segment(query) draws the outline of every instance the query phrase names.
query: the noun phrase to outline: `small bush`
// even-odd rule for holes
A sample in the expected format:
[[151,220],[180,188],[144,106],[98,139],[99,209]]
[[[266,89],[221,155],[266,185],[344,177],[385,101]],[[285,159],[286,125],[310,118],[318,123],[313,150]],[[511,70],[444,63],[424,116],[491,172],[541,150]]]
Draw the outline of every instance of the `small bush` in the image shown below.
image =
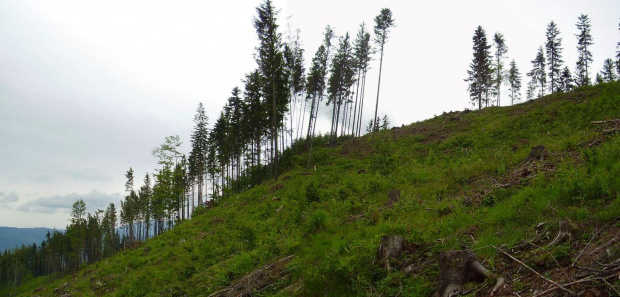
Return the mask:
[[205,213],[206,213],[207,209],[206,208],[204,205],[198,205],[198,206],[194,208],[194,210],[192,214],[192,218],[194,218]]
[[311,216],[308,223],[307,233],[315,233],[324,229],[325,229],[327,221],[328,215],[327,211],[321,210],[316,210]]
[[310,202],[315,202],[320,201],[320,194],[318,188],[315,184],[314,182],[311,182],[306,185],[306,186],[305,192],[306,200]]

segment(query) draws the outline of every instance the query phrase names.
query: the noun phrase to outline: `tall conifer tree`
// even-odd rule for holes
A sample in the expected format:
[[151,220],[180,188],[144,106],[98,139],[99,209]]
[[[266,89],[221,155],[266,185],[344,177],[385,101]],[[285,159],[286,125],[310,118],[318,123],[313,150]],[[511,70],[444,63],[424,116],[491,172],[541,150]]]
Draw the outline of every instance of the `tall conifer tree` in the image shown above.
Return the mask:
[[[377,118],[379,96],[380,92],[380,88],[382,69],[382,65],[384,53],[384,47],[388,39],[388,34],[391,28],[395,26],[394,19],[393,19],[391,10],[387,8],[383,8],[378,16],[375,17],[375,25],[374,29],[375,35],[375,42],[380,53],[380,62],[378,84],[377,93],[377,97],[374,118]],[[373,130],[378,130],[378,125],[379,124],[375,123]]]
[[532,65],[532,69],[527,75],[531,77],[532,85],[535,89],[539,87],[539,97],[542,97],[545,93],[544,91],[546,83],[545,60],[543,48],[544,47],[540,46],[537,54],[535,59],[531,61]]
[[578,42],[577,48],[578,52],[578,59],[576,64],[575,83],[579,86],[584,86],[590,84],[590,80],[588,68],[589,64],[593,62],[592,55],[589,48],[593,44],[593,40],[590,31],[591,28],[590,21],[587,15],[581,14],[576,25],[580,33],[576,35]]
[[473,59],[470,65],[470,70],[467,71],[468,77],[465,81],[469,82],[468,91],[469,89],[471,101],[478,104],[478,108],[481,109],[483,104],[487,100],[490,88],[492,85],[492,75],[490,47],[487,41],[485,30],[480,26],[478,26],[474,33],[473,39]]
[[494,40],[495,50],[494,81],[495,85],[494,87],[497,97],[496,102],[499,107],[501,103],[500,101],[501,93],[501,84],[505,79],[504,68],[504,64],[503,59],[508,50],[505,41],[503,34],[497,32],[494,36]]
[[[618,73],[618,76],[620,76],[620,42],[618,42],[617,45],[616,66],[616,69]],[[619,24],[619,32],[620,30],[620,22]]]
[[264,99],[269,111],[268,116],[271,123],[271,130],[270,137],[272,149],[271,152],[272,176],[277,179],[278,175],[278,131],[283,115],[286,111],[288,103],[288,89],[287,85],[288,81],[283,53],[282,36],[278,33],[277,16],[277,12],[271,0],[263,0],[265,1],[256,8],[257,16],[254,20],[254,24],[258,37],[260,43],[256,57],[257,64],[262,77]]
[[330,143],[335,144],[337,140],[339,122],[341,111],[341,107],[350,94],[351,87],[354,82],[354,75],[355,71],[352,56],[352,51],[349,34],[347,32],[345,36],[340,38],[339,46],[332,63],[331,74],[329,79],[328,92],[330,96],[329,100],[333,105],[333,109],[331,139]]
[[514,102],[520,100],[521,78],[521,74],[518,69],[516,65],[514,58],[510,64],[510,68],[509,68],[507,80],[508,80],[511,101],[511,105],[514,105]]
[[[354,40],[354,59],[357,67],[356,72],[357,72],[356,89],[355,93],[356,97],[355,102],[353,123],[353,135],[358,136],[360,135],[362,122],[364,97],[365,93],[365,86],[366,76],[370,61],[371,60],[372,46],[370,42],[370,33],[366,31],[365,23],[361,23],[355,42]],[[358,106],[358,100],[359,102],[359,109]]]
[[312,149],[316,126],[316,119],[318,115],[319,105],[325,91],[327,71],[330,57],[330,51],[332,47],[332,39],[334,36],[334,30],[329,26],[327,26],[324,35],[323,43],[317,51],[312,61],[312,65],[308,75],[306,88],[308,96],[312,96],[312,103],[309,127],[308,128],[308,137],[309,141],[307,145],[309,149],[308,160],[308,167],[310,166],[312,153]]
[[203,202],[203,197],[207,194],[203,192],[203,186],[205,186],[204,177],[206,170],[206,161],[208,141],[208,117],[206,116],[206,112],[202,103],[199,103],[194,119],[194,128],[190,140],[191,146],[191,150],[189,158],[189,173],[192,178],[196,180],[196,184],[198,191],[198,197],[197,201],[200,206]]
[[603,68],[601,72],[601,76],[604,82],[609,82],[617,80],[618,78],[615,71],[615,66],[613,61],[610,57],[604,61],[604,63]]
[[546,36],[547,40],[545,45],[546,49],[547,59],[547,64],[549,68],[549,89],[552,94],[558,91],[562,64],[563,64],[562,55],[562,50],[561,43],[562,39],[558,37],[560,32],[555,22],[551,21],[547,28]]
[[573,82],[573,78],[569,68],[567,66],[562,70],[561,75],[559,81],[559,89],[563,92],[567,92],[573,89],[574,87]]

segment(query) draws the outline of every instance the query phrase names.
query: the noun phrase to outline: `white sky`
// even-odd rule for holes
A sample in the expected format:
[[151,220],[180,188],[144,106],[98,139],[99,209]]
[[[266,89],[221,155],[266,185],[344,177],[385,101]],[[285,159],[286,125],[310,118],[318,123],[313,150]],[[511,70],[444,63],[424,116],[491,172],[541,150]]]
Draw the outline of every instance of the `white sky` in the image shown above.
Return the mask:
[[[257,41],[252,22],[259,1],[0,1],[0,226],[64,228],[68,224],[70,205],[78,198],[84,198],[90,212],[114,202],[118,205],[124,188],[124,173],[132,165],[140,181],[146,172],[152,172],[158,166],[150,151],[161,143],[165,136],[179,134],[184,142],[184,151],[189,151],[189,139],[198,102],[204,102],[212,124],[235,86],[243,87],[241,79],[256,67],[253,56]],[[275,6],[280,9],[279,21],[281,32],[286,33],[287,19],[292,29],[300,28],[308,64],[320,44],[325,26],[330,24],[339,36],[348,31],[353,39],[363,21],[371,31],[376,16],[383,7],[391,8],[396,22],[385,48],[379,114],[387,114],[395,126],[422,120],[447,111],[471,108],[464,80],[472,55],[472,37],[479,24],[486,30],[489,42],[496,31],[504,34],[510,59],[515,59],[526,84],[528,71],[539,46],[544,44],[546,25],[554,19],[561,32],[565,64],[574,72],[576,57],[576,21],[581,12],[590,16],[592,26],[594,62],[591,69],[600,72],[604,58],[615,57],[620,13],[620,1],[325,1],[293,1],[275,0]],[[373,116],[379,62],[375,60],[367,78],[365,122]],[[503,102],[510,101],[504,91]],[[322,112],[331,111],[322,104]]]

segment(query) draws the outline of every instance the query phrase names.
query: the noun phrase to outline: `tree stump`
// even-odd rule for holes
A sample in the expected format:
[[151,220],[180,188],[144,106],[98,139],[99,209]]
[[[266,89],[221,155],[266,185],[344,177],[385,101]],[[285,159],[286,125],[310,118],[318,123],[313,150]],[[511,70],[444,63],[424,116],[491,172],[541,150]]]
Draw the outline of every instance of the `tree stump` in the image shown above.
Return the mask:
[[568,239],[569,243],[572,237],[572,228],[570,222],[567,220],[563,219],[559,221],[559,227],[557,236],[555,238],[548,246],[550,246],[561,243]]
[[408,242],[401,236],[396,235],[394,236],[383,235],[377,253],[377,257],[383,265],[385,269],[389,272],[391,268],[389,259],[394,259],[400,257],[403,253],[407,254],[412,252],[417,245],[417,244]]
[[391,189],[388,196],[388,200],[385,205],[387,207],[393,207],[395,203],[399,202],[401,191],[397,189]]
[[468,250],[458,250],[454,251],[445,251],[440,253],[439,258],[439,264],[441,276],[441,285],[436,295],[436,296],[447,297],[455,291],[459,290],[461,286],[469,282],[481,282],[488,276],[488,270],[483,267],[481,263],[477,261],[473,253]]
[[542,161],[548,157],[549,153],[547,149],[544,146],[540,145],[541,146],[536,146],[532,147],[530,153],[524,162],[524,165],[531,163],[535,161]]

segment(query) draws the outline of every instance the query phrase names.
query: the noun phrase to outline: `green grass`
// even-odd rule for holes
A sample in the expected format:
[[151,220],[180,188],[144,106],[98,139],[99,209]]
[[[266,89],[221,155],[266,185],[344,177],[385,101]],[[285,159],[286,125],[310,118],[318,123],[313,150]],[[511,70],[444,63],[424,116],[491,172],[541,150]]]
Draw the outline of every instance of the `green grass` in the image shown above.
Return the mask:
[[[292,169],[283,173],[278,183],[284,187],[271,193],[276,182],[271,181],[229,198],[171,231],[149,240],[136,250],[124,252],[83,269],[75,275],[56,280],[50,277],[29,280],[16,292],[28,296],[33,294],[52,296],[56,288],[67,282],[71,294],[85,296],[115,295],[120,296],[203,296],[220,290],[265,264],[288,255],[296,255],[287,265],[287,276],[274,282],[258,296],[290,296],[293,291],[302,296],[391,296],[399,293],[404,296],[428,296],[437,288],[438,268],[435,260],[440,251],[465,247],[476,248],[492,245],[512,246],[534,234],[534,226],[542,221],[555,222],[565,217],[576,223],[604,223],[620,215],[620,137],[611,136],[598,146],[585,149],[577,145],[596,136],[590,121],[620,118],[620,82],[579,89],[567,94],[557,94],[510,107],[494,107],[458,115],[461,120],[450,120],[455,114],[445,115],[397,129],[348,140],[336,148],[317,147],[313,151],[313,161],[318,170],[306,175],[307,154],[291,156]],[[425,263],[414,271],[415,277],[399,272],[387,273],[373,260],[383,234],[402,236],[423,246],[416,256]],[[550,152],[551,168],[538,170],[520,185],[503,188],[495,186],[509,178],[536,145],[544,145]],[[391,208],[384,207],[391,189],[401,189],[401,200]],[[493,249],[481,249],[476,252],[491,264],[497,256]],[[0,293],[7,296],[11,289],[4,288]]]

